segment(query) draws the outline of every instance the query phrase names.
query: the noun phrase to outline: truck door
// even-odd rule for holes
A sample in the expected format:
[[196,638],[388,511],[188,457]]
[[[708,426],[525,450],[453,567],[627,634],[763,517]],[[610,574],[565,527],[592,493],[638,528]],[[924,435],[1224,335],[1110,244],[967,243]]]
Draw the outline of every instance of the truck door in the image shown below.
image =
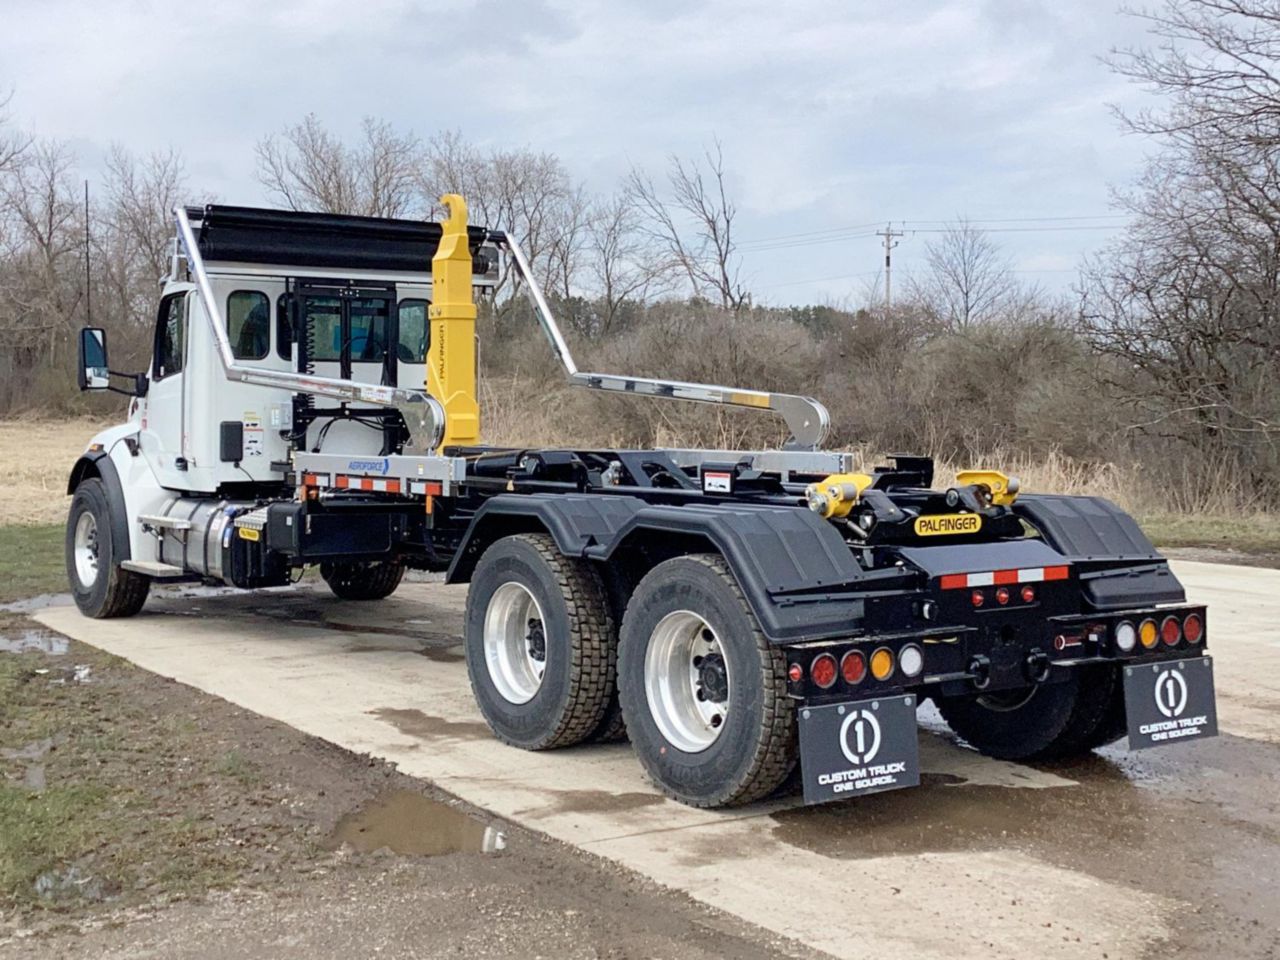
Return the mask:
[[140,440],[143,449],[163,486],[182,488],[187,464],[185,448],[186,395],[184,370],[188,354],[188,290],[167,294],[160,302],[154,336],[153,355]]

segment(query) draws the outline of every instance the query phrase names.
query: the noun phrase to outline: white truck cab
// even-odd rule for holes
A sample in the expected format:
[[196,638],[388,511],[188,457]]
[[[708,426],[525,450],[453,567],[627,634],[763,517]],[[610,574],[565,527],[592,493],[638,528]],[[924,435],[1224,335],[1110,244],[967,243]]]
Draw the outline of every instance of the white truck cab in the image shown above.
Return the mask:
[[[380,458],[401,448],[405,427],[400,411],[386,403],[387,396],[425,391],[430,340],[431,258],[440,234],[439,224],[213,205],[179,211],[179,232],[157,309],[149,369],[132,377],[133,389],[111,387],[104,331],[83,330],[81,387],[130,393],[127,423],[98,433],[72,471],[70,493],[87,477],[97,477],[114,504],[116,553],[127,552],[122,571],[150,577],[181,576],[211,564],[190,563],[188,527],[224,502],[241,502],[284,489],[293,451],[338,452],[350,458]],[[297,388],[300,381],[365,385],[372,402],[355,397],[326,398]],[[478,252],[482,231],[473,231],[477,249],[475,285],[481,292],[492,287],[491,261]],[[200,276],[194,274],[183,236],[184,225],[199,252]],[[166,550],[166,529],[183,532]],[[220,315],[213,324],[206,304],[212,300]],[[180,539],[183,556],[172,556]],[[238,375],[230,376],[228,358]]]

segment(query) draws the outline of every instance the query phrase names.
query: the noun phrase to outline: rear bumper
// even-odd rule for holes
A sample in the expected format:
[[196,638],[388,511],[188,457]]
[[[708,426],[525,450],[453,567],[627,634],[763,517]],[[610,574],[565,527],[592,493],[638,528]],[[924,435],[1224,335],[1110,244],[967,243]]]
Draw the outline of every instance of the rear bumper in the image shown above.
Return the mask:
[[[1016,620],[991,622],[794,645],[788,647],[789,694],[804,705],[820,705],[858,698],[901,694],[959,696],[970,693],[1018,689],[1032,684],[1062,682],[1076,670],[1100,664],[1131,666],[1199,656],[1207,646],[1207,608],[1193,604],[1178,604],[1099,613],[1047,616],[1021,616]],[[1183,623],[1190,614],[1198,615],[1202,633],[1195,643],[1181,633],[1172,645],[1157,635],[1154,647],[1144,647],[1140,641],[1126,651],[1117,643],[1117,628],[1126,623],[1137,629],[1148,620],[1158,627],[1171,617]],[[814,663],[820,656],[829,655],[842,668],[846,657],[860,653],[868,664],[876,651],[887,650],[893,661],[893,671],[879,679],[869,668],[861,679],[851,683],[839,668],[833,682],[825,686],[815,681]],[[910,675],[902,669],[904,651],[910,647],[921,653],[922,669]]]

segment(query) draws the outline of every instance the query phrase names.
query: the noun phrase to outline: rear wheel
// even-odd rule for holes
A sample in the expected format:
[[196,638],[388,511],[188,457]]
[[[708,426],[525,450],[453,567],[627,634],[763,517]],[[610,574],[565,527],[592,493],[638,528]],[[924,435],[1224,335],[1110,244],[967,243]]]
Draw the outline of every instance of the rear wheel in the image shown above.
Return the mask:
[[344,600],[363,601],[384,599],[392,594],[401,582],[405,569],[398,561],[374,561],[370,562],[325,562],[320,565],[320,574],[336,597]]
[[116,560],[119,549],[113,539],[109,506],[101,479],[89,478],[78,486],[73,497],[67,523],[65,543],[66,567],[73,598],[83,614],[95,618],[131,617],[142,609],[149,591],[150,577],[121,569]]
[[1119,738],[1125,732],[1122,684],[1118,668],[1106,664],[1075,669],[1066,681],[995,694],[935,699],[940,712],[955,733],[980,752],[1001,759],[1020,761],[1058,759],[1078,755]]
[[786,778],[796,763],[795,711],[787,695],[785,658],[764,636],[724,560],[716,555],[694,555],[671,559],[655,567],[637,587],[626,608],[619,649],[618,684],[626,728],[639,759],[653,780],[671,797],[696,806],[713,807],[747,803],[772,793]]
[[489,726],[500,740],[529,750],[547,749],[580,743],[602,729],[613,692],[616,660],[616,633],[600,578],[590,562],[562,556],[551,538],[544,534],[526,534],[499,539],[483,553],[473,574],[467,598],[465,644],[468,671],[474,696]]

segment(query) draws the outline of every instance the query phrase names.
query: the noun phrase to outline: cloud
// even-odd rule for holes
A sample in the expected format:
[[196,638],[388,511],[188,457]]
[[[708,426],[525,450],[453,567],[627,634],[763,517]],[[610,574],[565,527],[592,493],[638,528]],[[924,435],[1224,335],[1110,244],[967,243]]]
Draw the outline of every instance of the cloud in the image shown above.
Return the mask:
[[[423,136],[454,127],[476,141],[556,152],[593,190],[610,190],[633,162],[658,169],[670,153],[691,154],[719,136],[742,212],[742,236],[758,238],[881,220],[1106,213],[1108,181],[1124,181],[1138,168],[1143,144],[1121,136],[1105,107],[1108,100],[1131,102],[1138,92],[1116,80],[1097,59],[1111,47],[1141,39],[1138,25],[1105,0],[1068,4],[1011,0],[932,0],[892,5],[706,0],[619,3],[602,0],[370,0],[357,4],[336,0],[224,1],[192,10],[150,0],[108,4],[61,0],[6,0],[0,39],[0,88],[15,87],[14,112],[40,135],[75,139],[88,168],[113,140],[140,151],[178,146],[202,185],[227,200],[263,202],[252,173],[254,141],[311,111],[337,130],[354,131],[363,115],[382,116]],[[750,254],[748,264],[766,297],[839,296],[853,285],[847,274],[878,269],[881,254],[873,240]],[[1025,233],[1008,244],[1020,263],[1040,257],[1074,259],[1096,239],[1083,233]],[[903,270],[917,264],[920,245],[905,239],[897,254]],[[843,279],[783,287],[782,283],[821,275]]]

